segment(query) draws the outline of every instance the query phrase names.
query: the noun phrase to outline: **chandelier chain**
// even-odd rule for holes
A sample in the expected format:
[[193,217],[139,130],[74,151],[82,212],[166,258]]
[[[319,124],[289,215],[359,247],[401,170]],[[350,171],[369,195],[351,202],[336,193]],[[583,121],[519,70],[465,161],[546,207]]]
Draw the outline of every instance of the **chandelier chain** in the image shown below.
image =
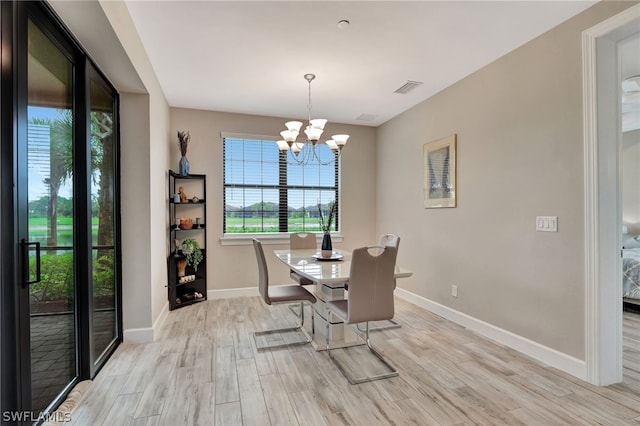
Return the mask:
[[308,79],[308,106],[307,104],[308,112],[308,118],[310,124],[311,118],[312,101],[311,98],[311,83],[312,79]]

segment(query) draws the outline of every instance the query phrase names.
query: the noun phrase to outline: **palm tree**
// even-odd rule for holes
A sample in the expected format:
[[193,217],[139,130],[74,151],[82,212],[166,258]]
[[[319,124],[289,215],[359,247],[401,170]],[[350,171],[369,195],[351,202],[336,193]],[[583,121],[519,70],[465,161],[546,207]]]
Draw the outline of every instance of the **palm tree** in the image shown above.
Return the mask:
[[[112,115],[109,113],[93,111],[91,115],[91,135],[92,157],[92,169],[94,172],[93,178],[96,179],[96,173],[99,177],[98,200],[98,210],[99,220],[98,225],[97,244],[101,246],[106,245],[113,245],[114,241],[113,229],[113,201],[114,197],[113,190],[113,124]],[[100,257],[100,249],[97,256]]]
[[47,214],[48,228],[50,231],[47,241],[47,246],[56,246],[58,233],[57,230],[58,215],[57,208],[58,194],[62,184],[72,177],[73,165],[73,161],[72,132],[73,126],[71,110],[59,110],[59,118],[54,120],[47,118],[31,118],[30,124],[49,126],[50,132],[50,141],[49,150],[50,172],[49,178],[44,179],[43,183],[48,186],[49,192],[49,197],[47,209]]

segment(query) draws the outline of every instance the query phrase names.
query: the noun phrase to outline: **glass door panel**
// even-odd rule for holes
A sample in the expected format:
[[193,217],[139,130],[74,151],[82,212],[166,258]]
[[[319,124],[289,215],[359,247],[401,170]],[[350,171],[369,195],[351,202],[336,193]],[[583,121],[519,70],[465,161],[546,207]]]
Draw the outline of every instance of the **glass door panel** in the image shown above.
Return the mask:
[[40,250],[30,250],[29,268],[30,274],[40,268],[39,281],[29,285],[32,411],[39,412],[46,408],[77,375],[76,325],[74,270],[73,141],[72,85],[73,65],[56,45],[30,20],[28,26],[28,42],[27,83],[28,87],[27,128],[27,166],[28,238],[30,243],[39,243]]
[[93,328],[93,339],[92,359],[95,366],[103,353],[117,337],[115,242],[116,231],[114,218],[115,198],[115,181],[114,96],[93,76],[90,81],[91,166],[91,214],[92,236],[93,306],[92,314]]

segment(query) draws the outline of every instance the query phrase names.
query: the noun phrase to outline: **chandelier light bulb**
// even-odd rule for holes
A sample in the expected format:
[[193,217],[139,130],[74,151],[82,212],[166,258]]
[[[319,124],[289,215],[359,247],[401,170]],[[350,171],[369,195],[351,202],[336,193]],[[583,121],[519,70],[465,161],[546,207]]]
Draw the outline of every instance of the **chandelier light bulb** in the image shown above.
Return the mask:
[[303,124],[302,122],[298,121],[288,121],[290,122],[286,122],[285,125],[289,131],[294,131],[298,134]]
[[289,144],[284,140],[279,140],[276,142],[280,151],[288,151],[289,147]]
[[323,132],[324,131],[320,128],[309,126],[304,131],[308,138],[311,142],[317,142],[320,138]]
[[328,120],[324,119],[314,119],[310,120],[310,127],[317,128],[323,130],[325,125]]
[[326,143],[330,148],[332,151],[336,151],[339,149],[337,144],[336,144],[335,140],[331,139],[330,139],[326,141]]
[[280,133],[280,134],[285,141],[291,145],[291,143],[295,141],[298,135],[298,132],[290,130],[285,130],[281,132]]
[[346,144],[349,137],[349,135],[343,134],[339,134],[337,135],[333,135],[332,138],[336,143],[339,148],[341,148]]

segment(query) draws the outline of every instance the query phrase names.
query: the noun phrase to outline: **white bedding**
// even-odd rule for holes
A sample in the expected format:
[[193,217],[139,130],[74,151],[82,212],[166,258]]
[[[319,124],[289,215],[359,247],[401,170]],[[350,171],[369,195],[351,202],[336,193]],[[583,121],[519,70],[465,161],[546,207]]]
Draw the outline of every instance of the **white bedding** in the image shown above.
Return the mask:
[[623,249],[623,298],[640,299],[640,248]]

